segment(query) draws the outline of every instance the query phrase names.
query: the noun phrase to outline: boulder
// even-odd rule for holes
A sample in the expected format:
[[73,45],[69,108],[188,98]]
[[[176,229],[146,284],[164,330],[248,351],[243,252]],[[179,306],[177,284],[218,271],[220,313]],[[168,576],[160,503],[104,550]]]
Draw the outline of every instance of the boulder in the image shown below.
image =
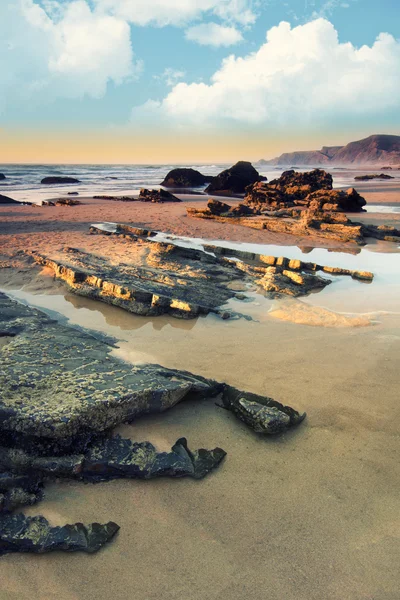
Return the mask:
[[213,177],[211,176],[206,176],[194,169],[190,168],[178,168],[170,171],[166,176],[161,185],[165,187],[178,188],[185,188],[200,187],[212,181]]
[[17,201],[12,199],[11,198],[0,194],[0,205],[3,204],[21,204]]
[[314,169],[313,171],[305,172],[297,172],[293,170],[284,171],[279,178],[271,181],[269,187],[283,192],[286,196],[290,196],[294,199],[302,199],[312,192],[323,189],[326,190],[331,190],[333,186],[333,180],[331,175],[322,169]]
[[72,177],[58,176],[48,176],[50,177],[46,177],[41,180],[41,184],[47,185],[64,184],[76,184],[81,182],[77,179]]
[[210,184],[205,191],[209,193],[221,195],[233,195],[244,194],[247,187],[252,184],[266,179],[260,175],[256,169],[252,166],[250,162],[240,161],[232,167],[222,172],[217,176],[213,178]]
[[6,179],[6,176],[2,173],[0,173],[0,181],[2,181]]
[[142,188],[139,195],[139,201],[146,202],[158,203],[171,202],[181,202],[181,200],[169,192],[163,189],[157,190],[153,189],[153,190]]

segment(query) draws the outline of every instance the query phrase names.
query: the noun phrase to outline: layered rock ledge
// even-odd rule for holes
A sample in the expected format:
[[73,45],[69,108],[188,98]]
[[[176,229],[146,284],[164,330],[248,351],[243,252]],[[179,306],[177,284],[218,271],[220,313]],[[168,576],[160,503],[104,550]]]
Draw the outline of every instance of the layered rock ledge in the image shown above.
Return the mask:
[[111,434],[111,428],[123,422],[130,422],[144,414],[163,412],[188,397],[199,398],[220,396],[224,406],[258,433],[276,434],[300,423],[306,416],[271,399],[252,394],[185,372],[167,369],[157,365],[132,366],[111,355],[111,346],[83,330],[63,325],[38,310],[19,303],[0,293],[0,336],[8,342],[0,346],[0,554],[12,552],[42,553],[57,550],[95,552],[114,537],[120,527],[114,522],[84,525],[80,523],[53,528],[43,517],[27,517],[22,514],[12,514],[23,506],[32,505],[43,499],[45,481],[62,478],[96,482],[118,478],[149,479],[162,476],[203,478],[222,462],[227,453],[220,448],[190,451],[185,438],[180,438],[169,452],[158,452],[150,442],[136,443]]

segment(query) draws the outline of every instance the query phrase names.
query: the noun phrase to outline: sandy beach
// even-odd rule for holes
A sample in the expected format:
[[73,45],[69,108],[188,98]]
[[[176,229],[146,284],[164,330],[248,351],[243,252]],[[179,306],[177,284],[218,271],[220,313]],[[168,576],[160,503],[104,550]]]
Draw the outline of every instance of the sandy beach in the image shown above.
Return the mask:
[[[359,258],[338,242],[311,240],[186,217],[185,204],[157,205],[83,199],[80,207],[4,207],[0,208],[1,263],[0,288],[21,300],[68,317],[70,323],[105,332],[118,340],[116,354],[131,362],[155,362],[168,367],[183,369],[272,397],[308,413],[307,422],[297,430],[272,440],[260,437],[210,401],[183,403],[161,416],[144,418],[117,431],[136,441],[149,440],[165,451],[183,434],[194,447],[222,446],[229,453],[222,467],[204,481],[118,481],[95,485],[68,482],[47,485],[45,502],[27,509],[26,514],[42,514],[53,523],[117,520],[122,528],[115,543],[93,556],[60,554],[40,556],[8,555],[0,560],[3,600],[106,600],[111,594],[120,600],[237,600],[245,598],[289,600],[397,600],[400,532],[398,528],[398,365],[400,357],[400,316],[395,299],[388,305],[386,287],[368,303],[364,284],[337,286],[338,293],[325,291],[301,302],[310,324],[301,324],[272,317],[272,303],[259,295],[250,305],[257,320],[224,322],[211,315],[187,322],[167,317],[144,318],[73,294],[48,274],[28,273],[9,258],[20,250],[36,250],[51,254],[68,245],[126,262],[132,250],[126,241],[87,233],[91,222],[125,222],[177,235],[246,243],[310,249],[314,246],[332,248],[332,257]],[[317,326],[325,321],[312,320],[310,311],[328,306],[339,315],[353,307],[351,319],[340,326]],[[399,223],[399,214],[364,213],[356,218],[370,223]],[[400,198],[394,190],[384,201],[398,203]],[[385,243],[373,257],[389,256]],[[364,318],[364,312],[374,309],[374,315]]]

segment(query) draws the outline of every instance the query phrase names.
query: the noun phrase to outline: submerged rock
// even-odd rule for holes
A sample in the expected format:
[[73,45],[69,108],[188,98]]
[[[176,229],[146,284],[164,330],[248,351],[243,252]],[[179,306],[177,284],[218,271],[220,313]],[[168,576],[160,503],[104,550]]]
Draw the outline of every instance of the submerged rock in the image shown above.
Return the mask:
[[0,555],[15,552],[44,553],[60,550],[70,552],[82,551],[89,553],[96,552],[114,537],[119,530],[119,526],[111,521],[106,524],[93,523],[86,526],[81,523],[59,527],[51,527],[46,519],[42,516],[28,517],[22,514],[16,515],[0,515]]
[[252,166],[250,162],[240,161],[230,168],[222,172],[217,176],[213,178],[210,184],[205,190],[207,193],[223,195],[237,195],[243,194],[248,186],[258,181],[264,180],[267,178],[261,176],[256,169]]
[[200,187],[212,181],[213,177],[211,176],[205,176],[195,169],[189,168],[178,168],[170,171],[166,176],[161,185],[165,187],[178,188],[183,188]]
[[285,406],[275,401],[271,398],[260,396],[256,394],[241,391],[231,386],[226,386],[223,393],[222,400],[224,408],[230,410],[233,414],[256,432],[267,434],[276,434],[281,433],[292,427],[297,425],[305,419],[306,413],[301,414],[289,406]]
[[41,184],[47,185],[62,184],[76,184],[81,182],[77,179],[72,177],[58,176],[48,176],[50,177],[46,177],[41,180]]
[[0,181],[2,181],[6,179],[6,176],[2,173],[0,173]]
[[165,190],[161,189],[157,190],[150,190],[142,188],[139,195],[139,201],[146,202],[158,203],[171,202],[181,202],[181,200],[169,192]]
[[80,205],[83,203],[81,201],[74,199],[66,198],[62,199],[64,198],[60,199],[59,199],[55,202],[55,206],[75,206]]

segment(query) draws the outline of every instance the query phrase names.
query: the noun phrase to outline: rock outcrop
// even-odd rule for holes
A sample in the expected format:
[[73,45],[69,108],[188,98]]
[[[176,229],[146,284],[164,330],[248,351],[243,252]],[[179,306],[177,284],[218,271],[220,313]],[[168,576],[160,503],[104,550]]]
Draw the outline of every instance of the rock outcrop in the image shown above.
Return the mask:
[[144,202],[160,203],[169,202],[181,202],[181,200],[169,192],[165,190],[161,189],[157,190],[150,190],[142,188],[139,195],[139,201]]
[[345,146],[324,147],[318,151],[306,151],[285,153],[278,157],[267,161],[263,161],[263,164],[274,165],[290,165],[297,164],[303,166],[312,166],[323,165],[327,166],[340,165],[396,165],[400,164],[400,136],[379,134],[380,135],[373,135],[359,141],[351,142]]
[[233,195],[240,195],[245,193],[246,187],[256,182],[265,180],[266,178],[261,176],[256,169],[252,166],[250,162],[240,161],[230,168],[222,172],[217,176],[212,179],[212,181],[205,191],[211,194],[228,196]]
[[46,177],[41,180],[41,184],[46,185],[67,184],[76,184],[81,182],[77,179],[72,177],[60,176],[48,176],[50,177]]
[[6,179],[6,176],[2,173],[0,173],[0,181],[2,181]]
[[367,181],[376,179],[381,180],[385,180],[394,179],[394,177],[383,173],[379,173],[381,174],[371,174],[356,176],[353,178],[357,181]]
[[224,405],[256,431],[272,434],[278,433],[301,422],[304,416],[269,399],[239,391],[220,383],[187,373],[151,365],[132,366],[111,355],[109,345],[84,330],[63,325],[38,310],[19,303],[0,293],[0,336],[10,338],[0,351],[0,555],[12,552],[44,553],[57,550],[95,552],[114,537],[120,527],[115,522],[66,525],[62,527],[51,527],[44,517],[28,517],[12,512],[40,501],[43,496],[43,487],[47,481],[62,478],[95,482],[118,478],[191,477],[199,480],[221,464],[227,454],[222,448],[190,450],[185,438],[180,438],[169,452],[158,452],[150,442],[136,443],[118,436],[112,437],[111,428],[123,422],[129,422],[142,415],[164,411],[186,398],[214,397],[221,393]]
[[194,169],[190,168],[178,168],[170,171],[166,176],[161,185],[165,187],[178,188],[190,188],[201,187],[212,181],[213,177],[211,176],[206,176]]
[[0,194],[0,205],[5,204],[20,204],[18,201],[14,200],[11,198]]
[[344,191],[332,189],[332,176],[324,170],[316,169],[310,172],[300,173],[293,170],[286,171],[278,178],[268,183],[259,181],[246,189],[245,204],[258,209],[262,211],[269,208],[278,209],[301,206],[329,211],[360,212],[366,204],[365,199],[358,194],[354,188]]

